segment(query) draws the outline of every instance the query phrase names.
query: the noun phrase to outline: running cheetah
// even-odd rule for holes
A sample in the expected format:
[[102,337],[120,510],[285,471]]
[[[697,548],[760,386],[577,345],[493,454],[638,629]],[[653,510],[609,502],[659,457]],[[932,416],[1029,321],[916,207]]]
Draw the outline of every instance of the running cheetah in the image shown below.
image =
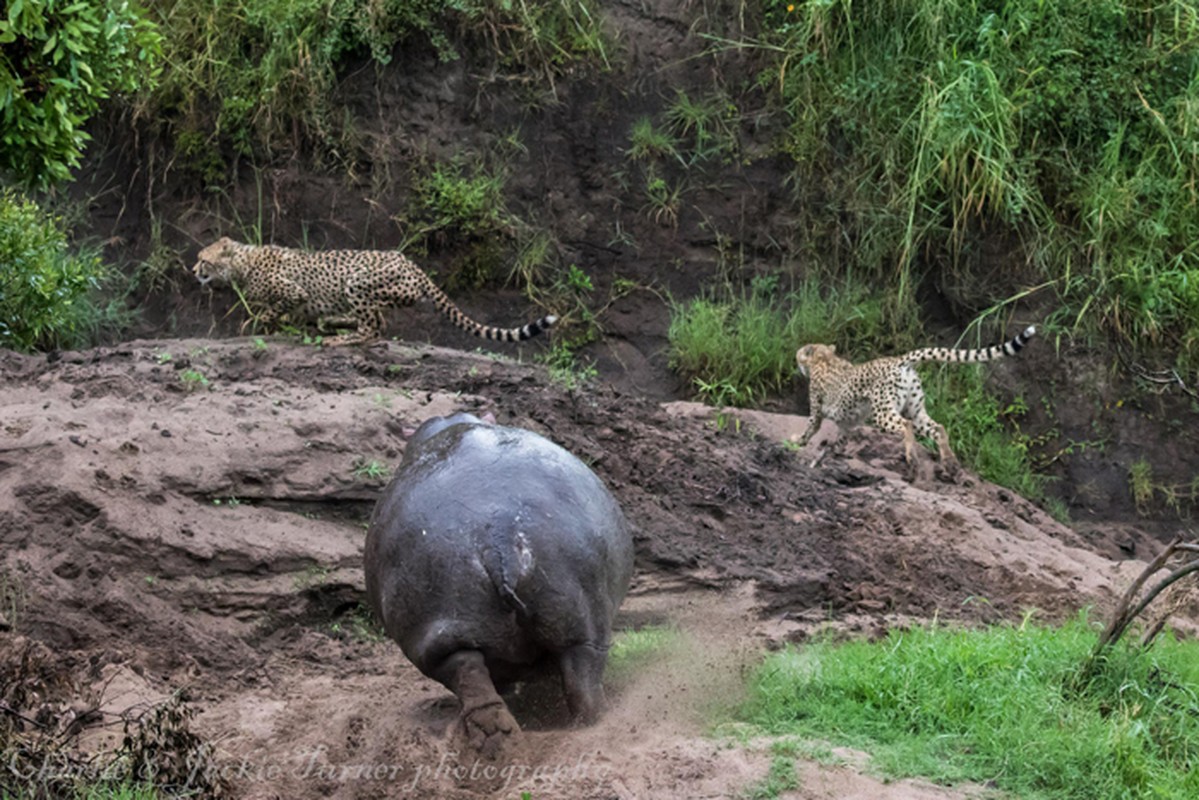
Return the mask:
[[455,326],[478,337],[501,341],[523,341],[543,332],[558,320],[551,314],[521,327],[508,329],[485,326],[467,317],[417,265],[398,252],[361,250],[307,251],[269,245],[248,245],[224,237],[201,251],[192,270],[202,284],[238,282],[248,303],[261,309],[260,319],[271,326],[284,314],[296,314],[315,320],[356,326],[357,332],[324,340],[330,346],[370,341],[379,336],[384,324],[383,311],[389,307],[406,305],[428,297]]
[[921,361],[974,362],[986,361],[1017,354],[1036,333],[1035,326],[1029,326],[1013,339],[1001,345],[982,349],[922,348],[900,356],[880,358],[856,365],[836,356],[834,345],[810,344],[800,348],[795,355],[799,370],[810,379],[811,420],[799,443],[801,447],[811,440],[825,417],[847,426],[869,420],[882,430],[903,434],[906,462],[913,464],[917,435],[933,438],[937,441],[942,465],[956,472],[957,460],[950,447],[945,428],[930,417],[925,409],[922,385],[913,365]]

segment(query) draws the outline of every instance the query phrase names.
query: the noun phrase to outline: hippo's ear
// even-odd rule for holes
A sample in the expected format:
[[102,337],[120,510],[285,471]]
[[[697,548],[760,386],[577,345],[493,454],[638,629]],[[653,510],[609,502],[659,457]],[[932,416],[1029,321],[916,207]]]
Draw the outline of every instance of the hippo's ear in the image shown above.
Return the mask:
[[495,415],[492,411],[488,411],[482,415],[481,420],[484,423],[490,425],[495,425],[497,422]]

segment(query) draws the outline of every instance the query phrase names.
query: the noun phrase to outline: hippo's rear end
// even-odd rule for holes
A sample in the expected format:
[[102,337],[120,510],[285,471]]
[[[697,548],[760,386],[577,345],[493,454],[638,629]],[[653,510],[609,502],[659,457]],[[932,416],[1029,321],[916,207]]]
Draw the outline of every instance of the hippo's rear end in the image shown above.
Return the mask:
[[566,700],[573,717],[584,724],[595,720],[603,703],[602,680],[614,617],[632,579],[633,549],[629,528],[615,499],[590,469],[567,451],[530,431],[486,424],[467,414],[427,421],[409,443],[403,463],[376,507],[368,532],[364,560],[368,601],[392,638],[420,671],[453,691],[462,702],[462,722],[469,740],[480,750],[493,753],[517,726],[495,689],[493,678],[514,679],[551,663],[561,671]]

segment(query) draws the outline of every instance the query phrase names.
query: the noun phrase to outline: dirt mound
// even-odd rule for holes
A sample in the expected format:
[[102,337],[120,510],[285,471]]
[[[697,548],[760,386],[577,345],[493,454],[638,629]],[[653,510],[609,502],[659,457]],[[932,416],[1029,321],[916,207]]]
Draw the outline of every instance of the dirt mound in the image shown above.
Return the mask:
[[[930,615],[986,621],[1014,617],[1031,607],[1057,619],[1086,604],[1104,606],[1138,562],[1115,562],[1017,496],[972,478],[956,484],[904,481],[900,443],[861,432],[850,434],[817,466],[780,442],[803,427],[803,418],[758,414],[736,416],[687,405],[666,407],[601,386],[570,393],[548,382],[542,369],[498,356],[392,343],[364,349],[317,349],[278,340],[150,341],[42,359],[0,353],[0,543],[0,614],[18,633],[64,652],[97,656],[124,671],[124,700],[132,704],[182,689],[201,711],[195,726],[213,742],[237,797],[385,796],[490,796],[667,797],[732,794],[764,775],[769,756],[724,748],[699,735],[713,698],[735,699],[743,671],[765,647],[833,624],[872,632]],[[614,706],[597,727],[564,736],[544,691],[512,702],[527,733],[506,774],[446,748],[455,705],[447,691],[420,676],[362,614],[361,554],[365,521],[404,445],[402,430],[428,416],[457,410],[494,411],[500,422],[540,432],[585,459],[610,486],[636,527],[638,577],[619,626],[661,625],[678,632],[677,643],[613,684]]]

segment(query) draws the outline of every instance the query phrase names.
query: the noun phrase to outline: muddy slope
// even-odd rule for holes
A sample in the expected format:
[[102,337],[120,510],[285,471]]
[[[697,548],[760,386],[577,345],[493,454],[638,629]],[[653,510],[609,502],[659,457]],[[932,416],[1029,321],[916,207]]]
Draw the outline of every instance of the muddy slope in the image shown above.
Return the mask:
[[[537,430],[582,457],[610,485],[636,527],[637,579],[619,623],[623,629],[658,624],[681,632],[677,650],[614,678],[615,709],[596,730],[564,737],[554,714],[513,702],[530,733],[519,756],[529,766],[604,756],[606,769],[571,778],[580,797],[670,797],[711,785],[732,793],[765,769],[762,755],[733,768],[700,733],[716,698],[734,699],[745,669],[766,646],[800,638],[829,624],[872,633],[913,618],[1013,619],[1030,607],[1055,620],[1087,604],[1104,607],[1136,562],[1120,562],[1012,494],[968,477],[961,484],[903,480],[900,443],[868,434],[849,435],[813,469],[810,452],[797,453],[777,442],[803,429],[803,418],[761,414],[714,418],[700,406],[661,405],[599,385],[570,393],[548,381],[543,369],[500,356],[397,344],[328,350],[277,340],[147,340],[47,359],[0,353],[0,572],[10,598],[7,641],[18,635],[70,654],[124,689],[102,706],[108,716],[183,688],[202,713],[197,723],[228,765],[287,758],[293,773],[280,797],[387,797],[387,781],[350,779],[336,768],[365,763],[427,766],[450,757],[453,698],[414,672],[391,643],[377,640],[361,611],[364,523],[389,471],[403,452],[402,429],[432,414],[493,410],[501,422]],[[444,797],[513,796],[511,789],[449,773],[426,776]],[[231,775],[236,796],[273,796],[255,775]],[[296,763],[315,752],[334,774],[297,774]],[[544,772],[519,785],[546,789]]]

